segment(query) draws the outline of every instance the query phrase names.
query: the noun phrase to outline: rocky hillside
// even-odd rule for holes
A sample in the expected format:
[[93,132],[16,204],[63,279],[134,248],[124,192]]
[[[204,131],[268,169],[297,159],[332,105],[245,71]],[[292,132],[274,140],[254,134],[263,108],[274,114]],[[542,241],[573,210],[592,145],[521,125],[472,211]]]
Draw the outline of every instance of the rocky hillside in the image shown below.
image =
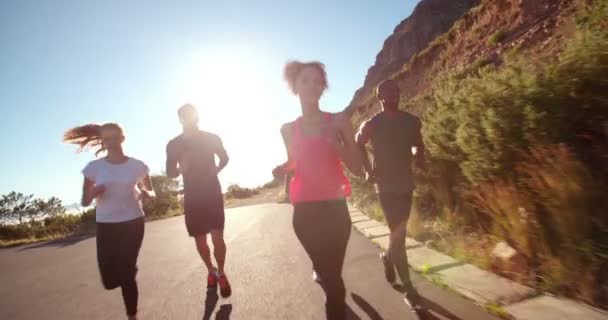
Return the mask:
[[348,107],[349,111],[359,111],[362,117],[367,116],[377,108],[375,101],[372,96],[374,86],[382,80],[390,78],[399,80],[404,97],[413,98],[428,89],[434,77],[442,71],[474,65],[493,63],[498,65],[509,53],[528,54],[535,57],[554,56],[559,47],[560,42],[567,37],[570,28],[566,25],[576,10],[577,0],[422,0],[410,16],[396,27],[393,34],[388,37],[373,66],[369,68],[363,87],[357,91]]

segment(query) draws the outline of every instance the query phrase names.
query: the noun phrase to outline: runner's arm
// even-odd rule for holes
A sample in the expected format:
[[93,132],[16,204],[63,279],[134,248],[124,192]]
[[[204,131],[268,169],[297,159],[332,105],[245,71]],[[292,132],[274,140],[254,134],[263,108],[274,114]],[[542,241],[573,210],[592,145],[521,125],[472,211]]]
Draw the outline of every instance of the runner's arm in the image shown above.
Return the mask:
[[147,173],[146,175],[141,181],[140,187],[142,194],[142,198],[147,199],[151,199],[156,198],[156,194],[153,188],[153,187],[150,176]]
[[424,169],[426,168],[425,161],[425,149],[421,132],[421,123],[418,119],[417,124],[417,128],[416,133],[415,131],[416,136],[414,141],[416,149],[415,159],[416,167],[418,167],[418,169]]
[[216,154],[219,158],[220,160],[219,164],[217,168],[217,173],[221,172],[227,165],[229,161],[229,157],[223,145],[221,138],[218,137]]
[[167,177],[172,179],[175,178],[179,177],[181,173],[181,171],[178,167],[178,160],[173,149],[171,145],[171,143],[170,142],[167,146],[166,151],[166,173]]
[[91,180],[85,177],[83,181],[81,205],[85,207],[89,206],[92,202],[94,198],[93,193],[94,182]]
[[287,123],[281,126],[281,134],[282,138],[285,148],[287,156],[287,161],[280,165],[276,167],[273,171],[273,176],[277,176],[281,174],[288,175],[293,169],[293,167],[290,154],[289,155],[289,150],[291,134],[291,127],[292,123]]
[[366,144],[370,141],[372,132],[372,126],[369,120],[362,123],[360,127],[359,131],[356,136],[356,142],[362,155],[362,159],[363,167],[368,176],[374,177],[373,167],[372,169],[371,163],[369,159],[369,155],[366,148]]
[[338,114],[337,119],[343,146],[340,150],[341,156],[343,161],[351,172],[353,174],[357,176],[363,176],[363,162],[361,153],[354,140],[354,135],[351,124],[350,119],[347,114]]

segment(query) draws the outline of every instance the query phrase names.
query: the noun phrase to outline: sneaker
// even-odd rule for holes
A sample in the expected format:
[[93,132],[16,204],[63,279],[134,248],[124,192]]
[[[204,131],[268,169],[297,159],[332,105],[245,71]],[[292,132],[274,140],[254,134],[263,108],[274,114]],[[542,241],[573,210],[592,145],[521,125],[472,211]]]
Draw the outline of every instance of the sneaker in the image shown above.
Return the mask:
[[413,310],[411,311],[417,312],[422,308],[421,301],[420,297],[417,291],[413,289],[409,289],[404,295],[404,302]]
[[314,281],[320,285],[322,284],[322,280],[319,274],[314,270],[313,269],[312,277],[313,281]]
[[396,279],[396,275],[395,268],[393,264],[388,258],[385,252],[381,254],[381,259],[383,263],[384,267],[384,271],[386,280],[391,284],[395,283]]
[[222,298],[227,298],[231,296],[231,287],[226,275],[223,274],[218,276],[218,281],[220,289],[220,294]]
[[217,272],[213,271],[215,272],[209,272],[207,280],[207,288],[210,289],[216,289],[217,287],[218,281]]

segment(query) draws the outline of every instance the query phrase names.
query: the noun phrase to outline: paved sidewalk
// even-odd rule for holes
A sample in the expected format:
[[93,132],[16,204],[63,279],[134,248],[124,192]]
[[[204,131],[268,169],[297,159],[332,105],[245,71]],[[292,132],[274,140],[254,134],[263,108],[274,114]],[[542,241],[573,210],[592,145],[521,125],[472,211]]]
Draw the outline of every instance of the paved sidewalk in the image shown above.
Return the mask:
[[[572,300],[559,298],[537,292],[533,289],[474,266],[460,262],[453,258],[429,248],[413,239],[406,238],[406,248],[411,268],[426,275],[431,276],[462,295],[482,305],[500,305],[513,318],[523,320],[565,320],[569,319],[580,320],[608,320],[608,312]],[[390,232],[386,226],[380,222],[369,218],[356,208],[350,206],[349,211],[355,228],[384,250],[388,248]]]

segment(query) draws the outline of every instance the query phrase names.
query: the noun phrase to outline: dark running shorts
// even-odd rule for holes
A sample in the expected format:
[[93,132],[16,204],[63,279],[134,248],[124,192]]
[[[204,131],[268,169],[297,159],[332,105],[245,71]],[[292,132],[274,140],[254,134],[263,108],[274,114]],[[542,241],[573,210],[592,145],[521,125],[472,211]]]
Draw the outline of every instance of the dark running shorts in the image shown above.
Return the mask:
[[385,217],[388,225],[391,229],[404,222],[408,223],[407,222],[409,218],[412,201],[412,196],[413,192],[396,193],[388,192],[382,192],[378,194],[381,206],[384,212]]
[[223,230],[225,220],[223,196],[222,196],[221,192],[217,194],[205,195],[200,195],[197,197],[192,196],[184,198],[184,207],[185,221],[188,233],[192,238],[201,235],[205,235],[213,230]]

